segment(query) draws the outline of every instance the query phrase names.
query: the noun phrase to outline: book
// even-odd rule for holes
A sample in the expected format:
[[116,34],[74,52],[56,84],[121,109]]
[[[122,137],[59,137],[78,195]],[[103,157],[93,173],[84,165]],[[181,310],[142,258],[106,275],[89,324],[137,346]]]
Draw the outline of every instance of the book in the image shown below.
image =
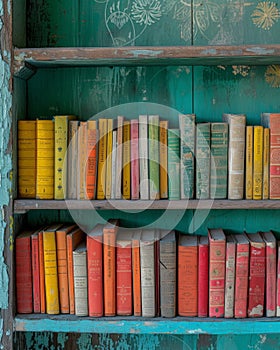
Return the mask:
[[140,258],[140,247],[141,229],[135,229],[132,233],[132,262],[133,296],[133,308],[134,316],[141,316],[142,311],[141,298],[141,279]]
[[245,198],[248,199],[253,199],[253,150],[254,142],[253,144],[254,137],[253,126],[246,126],[246,154],[245,159],[246,157],[245,178]]
[[210,144],[211,153],[210,162],[210,199],[223,199],[227,198],[227,183],[228,161],[228,123],[211,123]]
[[234,314],[234,307],[235,275],[236,253],[236,243],[235,239],[233,235],[229,235],[227,236],[226,237],[226,255],[225,278],[225,308],[224,317],[227,318],[233,318]]
[[39,313],[41,312],[41,308],[40,287],[40,271],[39,250],[39,235],[40,229],[39,231],[37,230],[31,234],[31,240],[32,270],[32,279],[33,301],[33,312],[35,313]]
[[208,229],[209,247],[209,317],[223,317],[225,310],[225,267],[226,245],[226,238],[223,229]]
[[107,139],[108,123],[108,119],[103,118],[99,118],[99,136],[98,157],[98,161],[97,182],[97,199],[101,200],[105,199],[106,187],[106,170],[107,148]]
[[55,145],[54,154],[54,199],[62,199],[66,198],[67,192],[67,151],[69,136],[69,121],[75,119],[76,117],[72,115],[57,115],[53,117],[54,119],[54,147]]
[[132,297],[133,296],[132,289],[132,232],[127,229],[119,229],[117,234],[116,241],[116,314],[122,316],[127,316],[132,315],[132,308],[133,304]]
[[178,316],[197,316],[198,312],[198,244],[198,240],[197,236],[184,234],[180,234],[178,241]]
[[262,237],[265,243],[265,251],[266,249],[265,256],[266,256],[265,263],[266,263],[265,272],[266,279],[265,284],[265,313],[266,317],[272,317],[276,316],[276,284],[277,262],[277,250],[276,239],[274,235],[271,231],[261,233]]
[[95,199],[96,197],[97,170],[98,143],[99,136],[99,132],[97,128],[97,122],[94,120],[87,120],[87,151],[86,174],[85,173],[86,180],[86,198],[90,200]]
[[115,198],[118,199],[122,199],[122,181],[123,161],[123,129],[124,117],[122,116],[118,116],[117,121],[117,134],[116,136],[117,140],[116,169],[116,175]]
[[53,224],[43,231],[43,240],[44,262],[45,282],[46,304],[46,314],[59,314],[60,312],[59,298],[58,281],[57,257],[56,242],[56,230],[58,230],[61,225],[59,224]]
[[277,282],[276,293],[276,316],[279,317],[280,315],[280,258],[279,260],[280,254],[280,241],[277,241],[277,258],[278,256],[277,265]]
[[103,229],[104,225],[98,223],[91,231],[87,233],[87,255],[88,277],[88,297],[89,317],[99,317],[103,316],[103,307],[104,303],[103,298]]
[[75,306],[75,314],[78,316],[88,316],[88,295],[87,282],[88,278],[87,273],[87,255],[86,242],[83,240],[73,251],[73,268],[74,284]]
[[149,139],[148,145],[149,167],[149,181],[150,179],[149,195],[150,199],[160,199],[160,195],[159,172],[159,115],[148,115],[148,141]]
[[179,129],[168,129],[168,194],[169,200],[179,200],[181,195],[180,194],[180,142],[179,133],[180,133]]
[[77,199],[77,186],[78,182],[77,177],[77,173],[78,151],[78,132],[79,124],[80,122],[76,120],[70,120],[69,123],[69,137],[67,153],[67,198],[70,199]]
[[263,145],[263,180],[262,195],[262,199],[268,199],[269,197],[269,184],[270,172],[269,168],[270,164],[269,160],[270,154],[269,146],[270,144],[270,129],[268,128],[264,128]]
[[130,180],[131,164],[130,162],[131,158],[131,148],[130,141],[131,137],[130,132],[130,122],[129,120],[125,120],[123,124],[123,157],[122,178],[122,197],[125,199],[129,200],[131,195],[131,178]]
[[196,152],[195,150],[196,157],[196,179],[195,177],[196,185],[196,199],[208,199],[210,196],[210,136],[210,122],[204,123],[196,123]]
[[154,245],[155,237],[155,233],[153,229],[143,229],[140,240],[140,257],[141,279],[141,293],[142,315],[144,317],[155,317],[156,313],[155,287],[155,249]]
[[15,240],[15,261],[16,283],[16,299],[17,313],[33,313],[32,287],[32,275],[31,240],[31,236],[34,230],[25,230],[18,235]]
[[246,116],[243,114],[223,114],[223,120],[229,124],[229,130],[228,153],[228,199],[243,199],[244,191],[244,172],[245,150],[245,136]]
[[40,305],[41,313],[45,313],[46,311],[46,304],[45,285],[45,277],[44,258],[43,239],[43,229],[41,232],[40,230],[38,234],[39,254],[39,273],[40,293]]
[[139,199],[140,193],[140,180],[139,159],[139,129],[138,120],[136,119],[132,119],[131,122],[131,200],[135,200]]
[[35,198],[36,194],[36,145],[35,141],[36,135],[36,121],[32,120],[19,120],[18,123],[18,160],[17,164],[18,180],[18,198]]
[[103,256],[104,278],[104,316],[115,316],[116,312],[116,274],[115,276],[116,268],[116,253],[115,249],[117,232],[119,223],[118,220],[114,220],[110,219],[104,227],[103,230]]
[[199,288],[198,299],[198,317],[208,317],[208,298],[209,300],[208,291],[209,269],[209,242],[207,236],[200,236],[198,240],[198,284]]
[[116,193],[116,174],[117,150],[117,130],[113,130],[112,137],[112,175],[111,194],[111,199],[115,199]]
[[235,280],[235,284],[234,307],[234,318],[243,318],[247,317],[247,309],[248,287],[249,263],[249,240],[245,234],[235,234],[234,237],[236,241],[236,257]]
[[195,159],[194,160],[195,146],[195,124],[196,114],[179,114],[180,143],[181,165],[181,199],[194,198]]
[[78,156],[77,163],[78,161],[77,180],[77,199],[82,200],[86,199],[86,180],[87,160],[88,153],[87,150],[87,146],[88,142],[87,137],[88,135],[87,122],[83,121],[81,121],[79,125],[78,134]]
[[79,228],[78,228],[73,231],[69,232],[66,237],[67,249],[67,265],[69,289],[69,304],[70,314],[74,314],[75,312],[75,302],[74,285],[73,264],[73,252],[80,243],[84,238],[84,232]]
[[263,176],[263,126],[254,126],[254,141],[253,162],[253,200],[262,199]]
[[139,156],[140,178],[140,199],[144,200],[148,200],[150,191],[149,190],[149,179],[148,152],[148,116],[146,115],[139,115]]
[[248,317],[262,317],[264,313],[264,305],[265,283],[265,243],[259,233],[246,233],[250,243],[249,258],[249,282],[248,305]]
[[113,129],[114,125],[113,120],[112,118],[108,118],[107,133],[107,148],[106,167],[106,186],[105,195],[106,199],[110,199],[111,198],[112,184],[112,161],[111,156],[112,158],[113,144]]
[[54,199],[54,124],[53,120],[39,120],[38,118],[36,126],[36,199]]
[[160,273],[160,317],[176,317],[176,307],[177,287],[176,289],[177,281],[176,275],[177,273],[176,269],[177,261],[177,250],[176,235],[174,230],[170,231],[166,230],[161,230],[161,238],[159,242],[159,251]]
[[161,236],[163,232],[163,230],[158,229],[154,229],[154,245],[155,273],[155,316],[158,317],[160,316],[160,244]]
[[159,162],[160,170],[159,168],[160,176],[160,198],[163,199],[168,199],[168,143],[167,145],[168,139],[168,124],[169,124],[167,120],[161,120],[159,123]]
[[66,224],[56,230],[55,235],[56,240],[57,258],[57,269],[58,277],[59,295],[60,313],[66,314],[70,312],[69,296],[69,287],[68,289],[69,282],[68,278],[67,259],[67,245],[66,238],[68,233],[77,228],[77,226],[72,224]]

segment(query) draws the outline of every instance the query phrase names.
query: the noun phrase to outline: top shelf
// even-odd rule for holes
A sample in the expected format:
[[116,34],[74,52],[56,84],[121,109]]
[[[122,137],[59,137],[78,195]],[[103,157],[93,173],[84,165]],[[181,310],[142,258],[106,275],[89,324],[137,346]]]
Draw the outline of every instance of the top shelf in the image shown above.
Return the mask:
[[14,48],[14,69],[15,75],[20,75],[21,70],[25,68],[31,69],[42,68],[97,66],[128,65],[218,65],[244,64],[247,65],[263,65],[280,63],[280,44],[273,45],[249,45],[227,46],[148,46],[110,47],[78,47],[72,48],[68,47],[46,48]]

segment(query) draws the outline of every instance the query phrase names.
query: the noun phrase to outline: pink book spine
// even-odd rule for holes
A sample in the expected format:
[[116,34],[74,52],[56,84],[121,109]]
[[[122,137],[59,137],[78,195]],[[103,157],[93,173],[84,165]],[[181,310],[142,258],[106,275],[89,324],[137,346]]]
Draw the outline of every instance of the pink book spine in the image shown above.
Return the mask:
[[139,168],[139,159],[138,142],[139,138],[138,129],[138,121],[137,119],[133,119],[132,121],[131,119],[131,198],[134,199],[139,199],[139,175],[140,177]]
[[277,271],[277,286],[276,303],[276,316],[279,317],[280,315],[280,241],[278,241],[277,250],[278,248],[278,254]]
[[234,292],[235,276],[236,246],[234,241],[227,241],[226,246],[226,260],[225,281],[225,312],[224,317],[227,318],[233,318],[234,312]]
[[276,244],[266,245],[266,317],[274,317],[276,314]]
[[198,295],[198,317],[207,317],[208,315],[208,289],[209,267],[209,246],[207,242],[207,244],[203,244],[199,243],[198,252],[199,256],[198,277],[199,294]]

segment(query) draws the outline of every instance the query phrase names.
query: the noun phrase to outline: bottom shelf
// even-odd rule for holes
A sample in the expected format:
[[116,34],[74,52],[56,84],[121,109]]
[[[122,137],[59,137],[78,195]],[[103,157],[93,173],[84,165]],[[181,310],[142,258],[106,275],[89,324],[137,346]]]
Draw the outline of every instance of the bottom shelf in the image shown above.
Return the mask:
[[114,317],[98,318],[80,317],[69,315],[63,315],[55,316],[30,314],[32,315],[17,315],[14,320],[14,330],[20,332],[41,332],[45,331],[60,333],[96,333],[119,334],[123,333],[152,334],[174,334],[178,335],[195,334],[266,334],[279,333],[280,325],[280,318],[274,318],[234,319],[227,319],[221,318],[217,319],[209,318],[194,318],[178,317],[170,319],[160,318],[125,317]]

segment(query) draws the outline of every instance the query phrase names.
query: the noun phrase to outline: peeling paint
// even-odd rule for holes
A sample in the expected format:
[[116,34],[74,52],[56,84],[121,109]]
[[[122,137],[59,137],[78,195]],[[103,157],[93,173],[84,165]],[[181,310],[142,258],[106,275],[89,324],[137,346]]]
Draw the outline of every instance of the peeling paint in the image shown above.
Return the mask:
[[138,58],[142,56],[156,57],[164,53],[163,52],[162,50],[144,50],[146,49],[141,50],[137,49],[139,50],[131,50],[127,53],[130,54],[135,58]]
[[273,49],[267,49],[260,47],[254,47],[252,48],[247,48],[247,51],[255,53],[259,55],[265,55],[274,54],[275,50]]

